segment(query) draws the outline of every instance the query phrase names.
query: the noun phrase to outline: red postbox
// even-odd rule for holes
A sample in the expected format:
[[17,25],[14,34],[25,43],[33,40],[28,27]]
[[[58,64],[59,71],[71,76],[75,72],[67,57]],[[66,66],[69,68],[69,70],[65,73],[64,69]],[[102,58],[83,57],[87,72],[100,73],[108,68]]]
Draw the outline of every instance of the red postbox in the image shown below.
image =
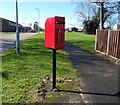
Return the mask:
[[59,49],[63,49],[64,47],[64,39],[65,25],[65,17],[61,17],[55,16],[56,17],[47,18],[46,22],[45,23],[45,46],[46,48]]

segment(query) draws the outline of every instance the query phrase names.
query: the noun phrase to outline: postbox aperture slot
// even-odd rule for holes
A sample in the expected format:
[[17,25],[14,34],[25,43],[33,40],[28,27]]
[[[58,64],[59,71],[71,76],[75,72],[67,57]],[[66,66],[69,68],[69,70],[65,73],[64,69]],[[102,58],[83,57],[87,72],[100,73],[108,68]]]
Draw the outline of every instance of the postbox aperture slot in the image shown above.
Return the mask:
[[66,24],[63,22],[56,22],[56,24]]

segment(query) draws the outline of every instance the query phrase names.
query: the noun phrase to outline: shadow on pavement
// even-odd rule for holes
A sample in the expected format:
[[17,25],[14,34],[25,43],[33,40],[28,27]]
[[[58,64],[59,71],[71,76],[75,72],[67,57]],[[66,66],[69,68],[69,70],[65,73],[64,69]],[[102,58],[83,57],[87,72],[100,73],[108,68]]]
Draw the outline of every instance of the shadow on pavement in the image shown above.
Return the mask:
[[100,93],[92,92],[88,92],[76,91],[64,90],[59,90],[59,92],[68,92],[72,93],[85,94],[94,95],[98,95],[111,96],[120,97],[120,92],[114,94],[104,93]]

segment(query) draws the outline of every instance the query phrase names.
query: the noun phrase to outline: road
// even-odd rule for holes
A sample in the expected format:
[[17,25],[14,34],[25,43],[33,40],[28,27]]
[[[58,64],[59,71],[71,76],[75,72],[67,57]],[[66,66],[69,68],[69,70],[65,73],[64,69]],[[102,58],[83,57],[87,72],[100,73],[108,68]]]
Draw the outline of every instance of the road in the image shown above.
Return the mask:
[[[7,33],[3,33],[1,34],[0,35],[0,54],[4,52],[4,51],[9,49],[14,46],[15,46],[16,38],[16,34]],[[36,34],[37,33],[20,33],[20,41],[26,40],[27,39]]]

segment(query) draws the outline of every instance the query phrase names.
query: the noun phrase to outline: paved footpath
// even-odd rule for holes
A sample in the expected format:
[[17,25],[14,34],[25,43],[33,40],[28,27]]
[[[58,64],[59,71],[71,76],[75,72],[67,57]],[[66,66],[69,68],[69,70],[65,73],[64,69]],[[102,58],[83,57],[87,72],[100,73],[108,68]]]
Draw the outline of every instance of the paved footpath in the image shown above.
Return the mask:
[[92,100],[90,101],[93,103],[116,103],[120,102],[119,99],[117,92],[118,94],[118,71],[119,67],[115,65],[92,53],[75,46],[72,44],[68,42],[66,42],[66,45],[64,49],[66,51],[69,53],[69,58],[73,65],[78,71],[81,75],[83,79],[83,81],[86,85],[84,86],[86,87],[83,91],[82,93],[84,94],[88,94],[90,95]]
[[[0,35],[0,53],[4,52],[4,51],[9,49],[14,46],[15,46],[16,38],[16,34],[7,33],[3,33],[1,34]],[[20,33],[20,41],[26,40],[27,39],[36,34],[37,33]]]

